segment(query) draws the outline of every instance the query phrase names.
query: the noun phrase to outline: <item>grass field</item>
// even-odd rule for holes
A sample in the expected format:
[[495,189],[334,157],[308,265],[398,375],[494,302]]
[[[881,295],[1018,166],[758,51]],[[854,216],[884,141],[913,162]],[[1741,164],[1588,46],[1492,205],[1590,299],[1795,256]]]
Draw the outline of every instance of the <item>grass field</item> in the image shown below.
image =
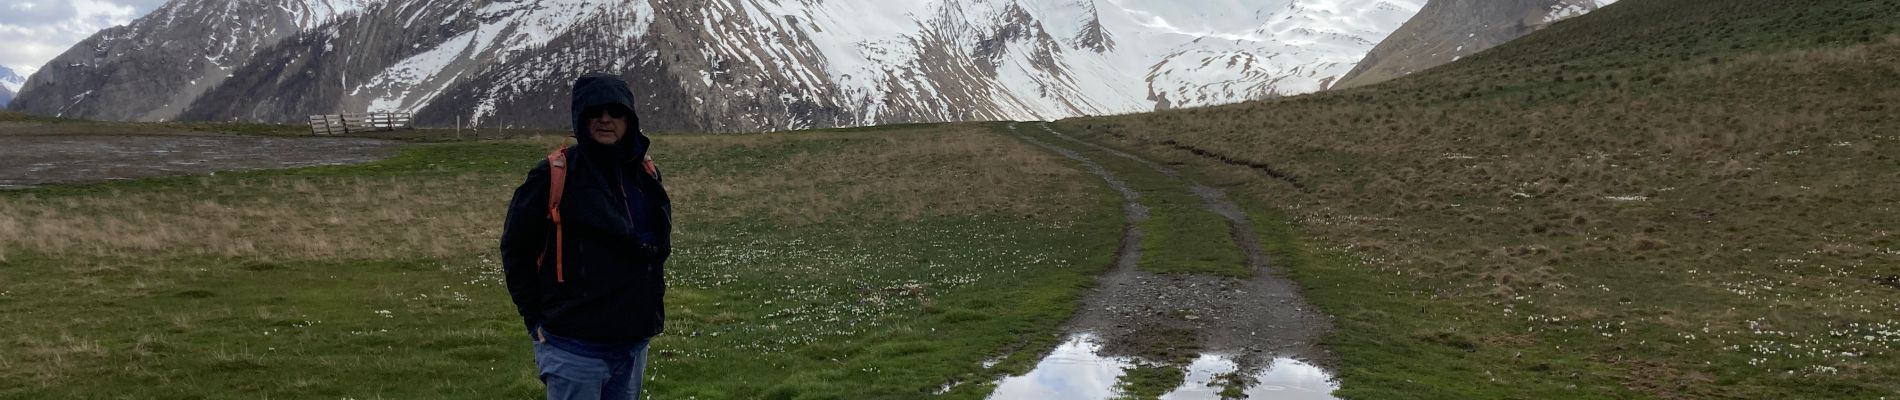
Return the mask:
[[[513,186],[548,147],[549,139],[415,144],[393,159],[362,165],[180,177],[0,192],[0,327],[0,398],[523,398],[538,392],[527,339],[501,285],[495,247],[501,213]],[[655,148],[678,208],[677,253],[670,264],[669,331],[653,343],[651,398],[910,398],[926,396],[954,382],[947,398],[978,398],[990,377],[1022,370],[1055,341],[1080,292],[1110,260],[1122,223],[1115,198],[1064,161],[976,124],[733,136],[660,135]]]
[[1231,106],[1062,121],[1058,129],[1172,163],[1236,193],[1237,201],[1280,211],[1255,215],[1255,224],[1294,273],[1313,302],[1335,317],[1338,329],[1327,344],[1340,357],[1343,397],[1358,399],[1461,398],[1764,398],[1857,399],[1900,398],[1900,241],[1900,135],[1900,85],[1900,1],[1729,2],[1630,0],[1433,71],[1372,87]]
[[[1627,0],[1452,64],[1381,85],[1229,106],[1060,121],[1062,133],[1168,164],[1192,181],[1228,189],[1271,253],[1337,326],[1326,342],[1342,380],[1340,396],[1353,399],[1900,399],[1900,143],[1900,0],[1735,1]],[[532,397],[536,390],[525,338],[500,286],[494,247],[503,201],[547,141],[515,140],[416,144],[394,159],[365,165],[226,174],[0,192],[0,364],[0,398],[223,397],[435,398]],[[654,342],[653,398],[916,398],[948,386],[950,398],[979,398],[989,377],[1023,370],[1052,345],[1082,290],[1111,259],[1122,224],[1116,196],[1065,160],[976,124],[861,128],[773,135],[661,136],[657,151],[681,206],[668,334]],[[1078,147],[1137,186],[1154,208],[1142,268],[1244,276],[1230,243],[1194,239],[1227,229],[1173,182],[1134,161]],[[1156,367],[1124,383],[1138,393],[1169,385],[1180,371]],[[164,129],[290,135],[277,127],[173,125]],[[0,123],[69,124],[0,114]]]

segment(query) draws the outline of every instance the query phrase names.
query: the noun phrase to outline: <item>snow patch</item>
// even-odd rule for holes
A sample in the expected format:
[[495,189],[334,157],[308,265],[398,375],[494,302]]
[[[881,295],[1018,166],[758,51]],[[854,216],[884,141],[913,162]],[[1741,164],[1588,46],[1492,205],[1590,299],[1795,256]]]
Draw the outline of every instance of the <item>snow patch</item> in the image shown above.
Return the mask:
[[[761,76],[739,76],[740,82],[770,82],[761,93],[718,87],[725,78],[716,68],[678,73],[689,82],[704,85],[706,92],[689,93],[694,102],[719,103],[733,98],[774,97],[787,105],[806,104],[847,110],[852,120],[828,123],[876,124],[900,113],[918,118],[1039,120],[1153,110],[1163,99],[1172,107],[1211,105],[1320,91],[1349,71],[1374,46],[1418,12],[1425,0],[715,0],[703,3],[705,19],[692,22],[706,37],[697,57],[760,69]],[[491,2],[472,13],[481,25],[432,48],[426,47],[351,89],[352,96],[366,96],[369,111],[412,111],[425,107],[460,76],[499,66],[506,78],[476,92],[473,121],[490,115],[506,99],[543,86],[560,69],[517,58],[601,15],[633,15],[632,29],[617,29],[628,43],[643,40],[656,12],[648,1],[531,0]],[[299,18],[335,18],[388,0],[288,0],[307,9]],[[1077,48],[1078,37],[1096,26],[1116,43],[1105,51]],[[791,128],[815,122],[789,116],[765,117]],[[637,53],[610,62],[616,66],[644,62]],[[968,98],[984,104],[951,103]]]
[[0,87],[5,87],[9,92],[18,93],[26,81],[31,75],[34,70],[23,68],[24,72],[17,73],[13,70],[6,67],[0,67]]
[[285,10],[301,30],[307,30],[315,28],[336,18],[355,13],[374,5],[384,2],[386,0],[289,0],[278,7]]
[[1563,2],[1552,5],[1549,12],[1544,19],[1544,23],[1552,23],[1558,21],[1581,16],[1595,10],[1614,3],[1617,0],[1589,0],[1585,1]]
[[[450,63],[462,59],[469,51],[477,32],[469,32],[453,38],[430,50],[405,59],[372,78],[352,92],[352,96],[368,87],[384,94],[370,102],[367,112],[413,112],[429,102],[453,81],[453,77],[444,78],[439,76]],[[428,81],[443,81],[424,94],[411,98],[412,93]]]

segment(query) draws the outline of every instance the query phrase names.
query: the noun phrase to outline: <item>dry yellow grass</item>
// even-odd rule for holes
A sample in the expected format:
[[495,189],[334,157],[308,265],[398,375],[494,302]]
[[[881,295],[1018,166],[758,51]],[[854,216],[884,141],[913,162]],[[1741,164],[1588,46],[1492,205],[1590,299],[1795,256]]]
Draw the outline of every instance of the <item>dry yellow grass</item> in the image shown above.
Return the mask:
[[702,218],[760,218],[804,224],[833,220],[874,203],[891,210],[899,220],[941,216],[982,215],[1026,216],[1074,211],[1064,203],[1087,187],[1076,171],[1044,153],[1025,147],[1022,143],[988,133],[985,127],[960,124],[941,132],[911,135],[871,135],[848,133],[773,134],[750,137],[681,137],[666,145],[672,153],[661,159],[665,169],[666,158],[690,160],[739,147],[754,149],[795,146],[802,141],[843,141],[849,144],[841,151],[794,150],[773,160],[767,167],[739,174],[721,166],[693,164],[687,169],[669,169],[668,178],[681,211]]
[[473,174],[446,178],[418,179],[386,178],[266,178],[238,180],[236,185],[210,184],[214,178],[202,178],[200,189],[183,191],[145,191],[111,196],[71,197],[43,200],[33,196],[0,199],[0,247],[60,256],[69,255],[119,256],[149,254],[188,254],[296,259],[353,259],[448,255],[466,252],[498,235],[497,221],[504,199],[497,201],[493,194],[505,190]]

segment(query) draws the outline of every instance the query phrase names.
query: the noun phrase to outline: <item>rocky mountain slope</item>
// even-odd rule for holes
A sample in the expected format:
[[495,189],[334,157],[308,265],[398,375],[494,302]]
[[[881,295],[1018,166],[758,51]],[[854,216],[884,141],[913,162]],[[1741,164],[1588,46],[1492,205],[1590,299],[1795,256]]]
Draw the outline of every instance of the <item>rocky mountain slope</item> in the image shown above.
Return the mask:
[[45,65],[27,81],[10,109],[48,115],[111,120],[171,120],[208,89],[217,86],[261,50],[267,49],[284,39],[380,0],[175,0],[128,24],[103,30],[71,48]]
[[1226,103],[1324,90],[1422,7],[1420,0],[1196,0],[1183,3],[1146,0],[249,0],[239,1],[175,0],[151,15],[94,36],[50,63],[27,86],[12,109],[42,114],[117,120],[185,119],[296,122],[308,114],[374,111],[414,112],[422,125],[565,126],[566,88],[572,76],[588,71],[618,71],[636,86],[649,129],[712,131],[785,129],[906,122],[990,119],[1052,119]]
[[1510,41],[1556,22],[1581,15],[1610,4],[1616,0],[1430,0],[1419,13],[1377,46],[1340,81],[1338,88],[1362,86],[1396,78],[1454,61]]

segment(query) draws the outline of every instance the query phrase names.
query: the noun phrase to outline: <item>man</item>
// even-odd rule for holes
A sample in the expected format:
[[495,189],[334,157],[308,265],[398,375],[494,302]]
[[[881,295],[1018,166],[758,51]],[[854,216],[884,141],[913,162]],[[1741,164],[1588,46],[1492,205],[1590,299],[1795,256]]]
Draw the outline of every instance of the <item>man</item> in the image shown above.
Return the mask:
[[[658,174],[646,154],[651,142],[639,130],[628,85],[617,76],[590,73],[577,79],[572,94],[573,127],[577,145],[556,152],[529,172],[525,183],[516,190],[507,214],[500,245],[508,289],[533,341],[534,356],[549,399],[636,399],[640,396],[648,342],[663,329],[664,263],[670,254],[671,206]],[[550,210],[551,180],[564,187]]]

